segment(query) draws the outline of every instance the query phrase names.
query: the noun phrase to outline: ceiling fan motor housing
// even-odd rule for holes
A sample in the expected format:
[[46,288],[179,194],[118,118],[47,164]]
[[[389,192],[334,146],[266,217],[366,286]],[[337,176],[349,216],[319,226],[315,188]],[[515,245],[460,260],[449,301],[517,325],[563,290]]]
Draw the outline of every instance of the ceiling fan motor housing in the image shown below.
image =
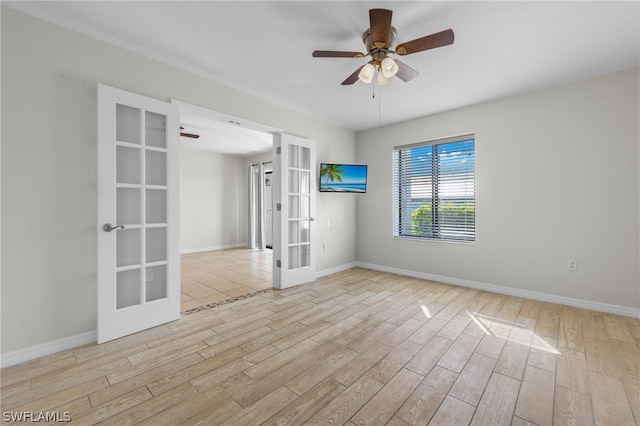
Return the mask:
[[387,57],[388,53],[391,51],[390,47],[395,41],[397,33],[395,28],[391,26],[389,34],[389,39],[387,44],[383,47],[379,47],[373,44],[371,40],[371,30],[367,29],[362,35],[362,39],[368,53],[376,64],[379,64],[383,59]]

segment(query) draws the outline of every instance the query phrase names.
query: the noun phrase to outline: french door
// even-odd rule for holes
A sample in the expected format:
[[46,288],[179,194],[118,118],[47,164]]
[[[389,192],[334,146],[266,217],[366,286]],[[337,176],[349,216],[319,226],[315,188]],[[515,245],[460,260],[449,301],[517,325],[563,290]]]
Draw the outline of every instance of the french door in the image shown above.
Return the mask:
[[315,248],[315,178],[315,141],[276,132],[274,136],[273,193],[275,207],[274,216],[274,287],[281,289],[313,281],[316,273]]
[[179,181],[178,110],[175,105],[99,84],[98,93],[98,308],[97,340],[101,343],[178,319],[180,315],[179,199]]

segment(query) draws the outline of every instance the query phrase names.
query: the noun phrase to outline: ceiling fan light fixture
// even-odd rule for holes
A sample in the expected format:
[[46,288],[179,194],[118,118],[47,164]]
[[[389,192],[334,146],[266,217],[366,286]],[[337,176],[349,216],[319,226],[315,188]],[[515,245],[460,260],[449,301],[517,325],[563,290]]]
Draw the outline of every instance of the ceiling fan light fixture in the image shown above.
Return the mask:
[[375,72],[375,68],[371,63],[367,63],[366,65],[362,67],[361,71],[359,72],[358,77],[363,83],[367,83],[367,84],[371,82],[374,76]]
[[390,79],[385,76],[383,72],[378,72],[378,78],[377,76],[378,85],[381,86],[385,85],[390,82]]
[[399,68],[397,64],[392,58],[386,57],[381,63],[380,68],[384,77],[389,78],[391,78],[397,74]]

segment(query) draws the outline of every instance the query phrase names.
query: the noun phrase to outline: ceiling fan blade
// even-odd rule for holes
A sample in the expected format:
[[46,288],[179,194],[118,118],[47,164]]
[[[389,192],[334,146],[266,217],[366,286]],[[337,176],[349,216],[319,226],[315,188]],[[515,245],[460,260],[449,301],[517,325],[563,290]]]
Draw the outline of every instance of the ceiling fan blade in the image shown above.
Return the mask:
[[371,44],[376,47],[380,48],[384,47],[388,47],[391,29],[392,11],[385,9],[370,9],[369,13],[370,19],[370,24]]
[[358,75],[364,66],[364,65],[360,67],[357,70],[341,83],[341,85],[351,85],[358,81]]
[[[191,133],[181,132],[178,134],[183,137],[194,138],[192,139],[197,139],[201,136],[199,135]],[[180,127],[180,131],[184,130],[185,129],[181,124]]]
[[401,55],[406,55],[427,50],[452,44],[454,41],[454,34],[452,29],[448,29],[443,31],[436,33],[407,42],[398,45],[395,50],[396,54]]
[[313,57],[332,57],[339,58],[337,57],[344,58],[360,58],[366,56],[360,52],[336,51],[315,50],[312,54]]
[[397,59],[395,61],[398,66],[398,70],[396,76],[403,81],[407,82],[419,75],[419,72]]
[[197,139],[201,136],[199,135],[190,133],[180,132],[180,136],[190,138]]

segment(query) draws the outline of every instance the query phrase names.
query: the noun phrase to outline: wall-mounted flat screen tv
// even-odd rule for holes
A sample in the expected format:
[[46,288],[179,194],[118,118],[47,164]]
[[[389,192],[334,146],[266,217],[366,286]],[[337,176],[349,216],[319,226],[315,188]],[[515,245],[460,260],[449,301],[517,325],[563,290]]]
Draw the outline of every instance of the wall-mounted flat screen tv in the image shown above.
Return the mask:
[[367,165],[327,163],[321,163],[320,168],[319,191],[324,192],[349,193],[365,193],[367,188]]

